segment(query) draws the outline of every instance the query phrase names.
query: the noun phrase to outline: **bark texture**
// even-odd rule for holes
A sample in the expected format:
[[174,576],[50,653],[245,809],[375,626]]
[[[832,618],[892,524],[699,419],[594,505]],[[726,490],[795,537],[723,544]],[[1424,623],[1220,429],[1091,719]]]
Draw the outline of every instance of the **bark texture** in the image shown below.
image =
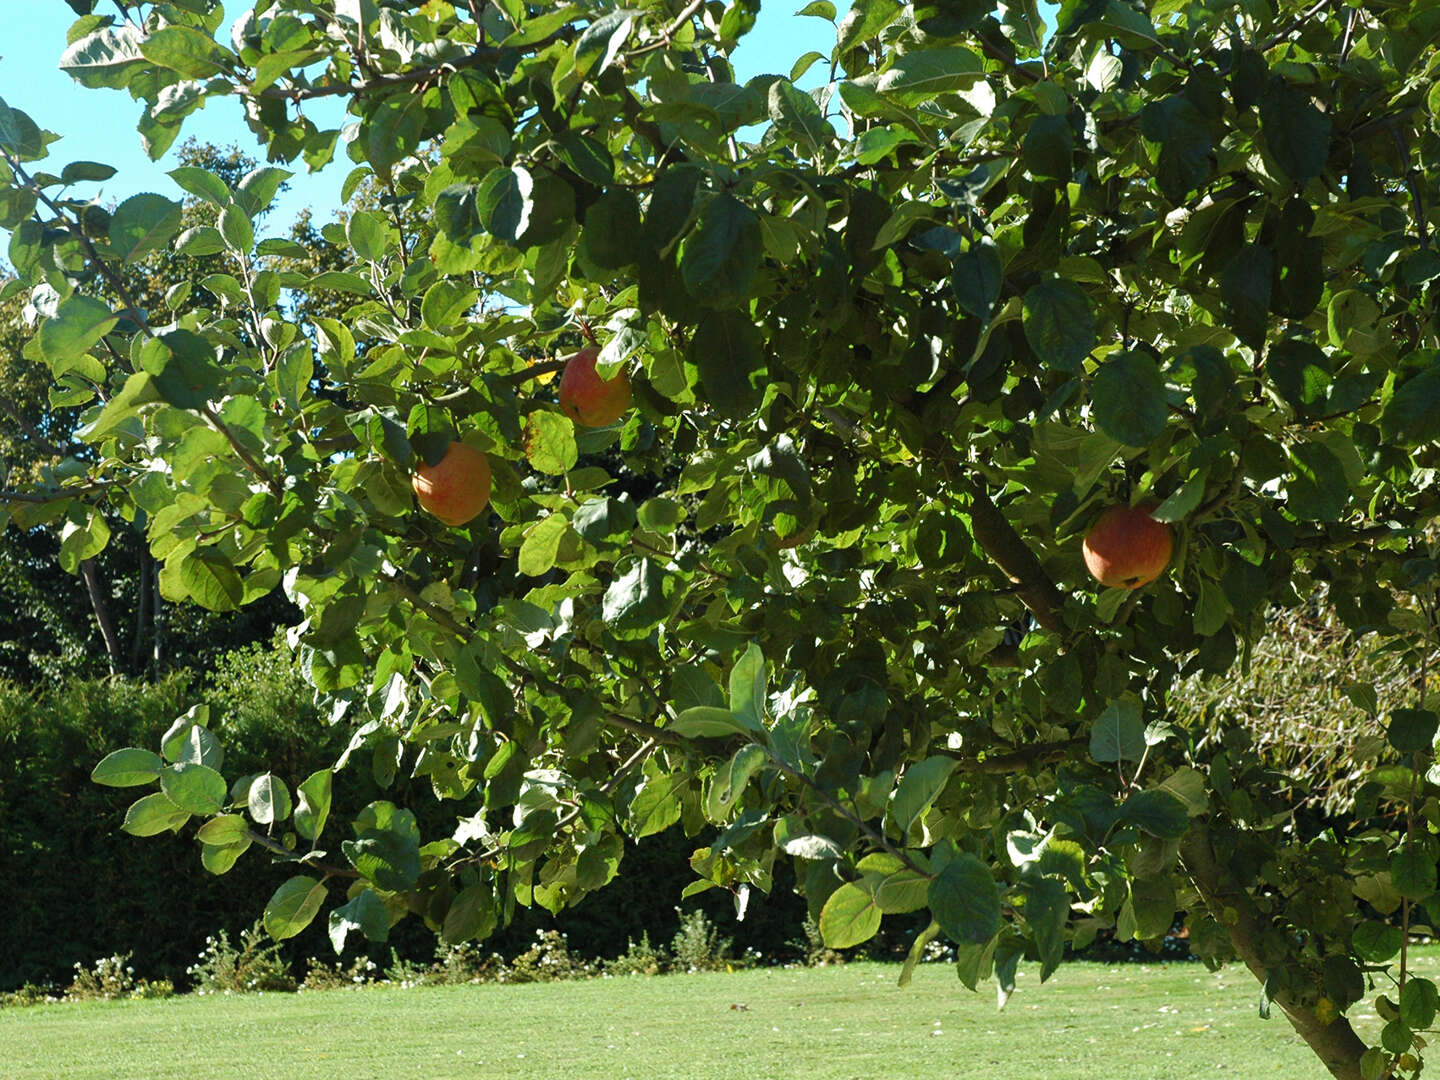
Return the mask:
[[[1264,917],[1247,891],[1237,883],[1217,857],[1208,832],[1203,826],[1194,825],[1181,841],[1180,854],[1185,871],[1216,919],[1226,928],[1236,953],[1262,985],[1266,978],[1267,967],[1260,954],[1259,945],[1264,927]],[[1296,1031],[1337,1080],[1362,1080],[1360,1061],[1367,1048],[1344,1016],[1338,1017],[1328,1024],[1321,1022],[1312,1008],[1297,1001],[1292,993],[1282,988],[1273,997]]]

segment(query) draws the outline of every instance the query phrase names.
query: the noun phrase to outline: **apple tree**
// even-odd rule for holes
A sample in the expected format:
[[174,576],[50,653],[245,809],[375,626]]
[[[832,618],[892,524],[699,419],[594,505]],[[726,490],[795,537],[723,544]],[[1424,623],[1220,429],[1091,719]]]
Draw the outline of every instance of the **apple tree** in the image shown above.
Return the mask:
[[[194,834],[207,868],[276,874],[265,925],[281,939],[324,917],[337,947],[419,917],[450,942],[484,936],[522,905],[572,905],[622,872],[623,841],[677,826],[696,838],[693,891],[727,889],[741,912],[787,859],[830,946],[864,943],[890,914],[929,912],[908,964],[941,934],[955,944],[964,985],[993,977],[1004,1000],[1023,960],[1045,975],[1099,931],[1158,942],[1183,912],[1192,949],[1212,963],[1239,960],[1336,1077],[1417,1076],[1440,993],[1407,969],[1407,942],[1436,912],[1440,817],[1427,666],[1435,645],[1439,254],[1430,221],[1440,200],[1440,9],[1422,0],[1065,1],[1050,27],[1032,2],[814,0],[802,14],[836,24],[832,51],[798,56],[788,71],[738,82],[729,57],[753,24],[759,1],[260,0],[229,28],[215,0],[68,3],[78,14],[59,65],[82,84],[136,100],[140,139],[158,158],[197,108],[240,108],[270,163],[233,184],[193,166],[172,172],[177,188],[101,208],[71,194],[99,163],[48,173],[45,121],[0,105],[0,225],[35,324],[26,354],[50,367],[55,405],[84,408],[85,461],[5,508],[17,523],[61,522],[72,563],[104,548],[110,514],[144,523],[165,598],[225,611],[282,588],[304,613],[289,635],[319,696],[354,735],[334,768],[428,777],[454,828],[423,836],[408,806],[332,806],[330,769],[307,777],[231,776],[201,714],[182,716],[159,747],[123,750],[96,767],[97,781],[150,787],[126,816],[127,832]],[[1315,822],[1241,729],[1203,740],[1166,708],[1177,678],[1241,671],[1275,609],[1333,609],[1361,648],[1389,650],[1413,674],[1398,687],[1346,686],[1370,719],[1374,761],[1346,818]],[[307,277],[290,242],[253,227],[291,167],[345,167],[381,195],[326,238],[345,241],[345,265]],[[1174,537],[1168,571],[1140,589],[1099,587],[1081,559],[1088,527],[1114,504],[1144,506]],[[485,513],[453,528],[415,508],[410,480],[459,441],[487,457],[493,486]],[[589,341],[603,378],[627,373],[634,400],[616,424],[579,428],[557,403],[553,374]],[[163,246],[225,267],[173,285],[163,308],[143,309],[120,286],[123,265]],[[1345,1014],[1372,997],[1385,1025],[1368,1048]],[[214,206],[216,223],[178,232],[182,194]],[[307,109],[337,97],[345,126],[321,129]]]

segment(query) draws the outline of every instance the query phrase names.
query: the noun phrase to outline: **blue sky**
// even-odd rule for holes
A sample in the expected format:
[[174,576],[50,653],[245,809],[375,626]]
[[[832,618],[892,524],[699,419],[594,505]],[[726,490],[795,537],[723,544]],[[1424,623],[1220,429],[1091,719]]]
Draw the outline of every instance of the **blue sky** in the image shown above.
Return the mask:
[[[174,147],[159,163],[151,163],[141,147],[135,127],[141,108],[125,91],[82,88],[56,67],[74,14],[61,0],[6,0],[5,36],[0,42],[0,96],[9,106],[25,111],[40,126],[65,136],[51,146],[45,169],[56,174],[71,160],[95,160],[115,166],[120,172],[97,189],[105,201],[119,200],[141,191],[155,191],[173,198],[182,194],[165,173],[176,165]],[[743,41],[734,59],[741,79],[768,72],[788,73],[792,61],[811,49],[828,54],[835,38],[832,26],[822,19],[790,15],[804,5],[804,0],[767,0],[752,32]],[[317,174],[307,174],[302,160],[292,164],[291,190],[278,199],[271,227],[288,226],[302,207],[311,206],[320,224],[331,219],[338,208],[340,186],[352,163],[339,151],[334,162]],[[223,146],[236,144],[257,158],[262,157],[257,141],[244,122],[238,98],[220,98],[188,118],[176,146],[190,135]],[[310,107],[310,114],[320,128],[342,126],[344,113],[331,101],[328,111]],[[92,195],[98,186],[76,186],[79,193]],[[807,86],[823,68],[817,63],[806,82]],[[247,5],[239,2],[230,5],[236,11]],[[220,40],[228,41],[228,22]],[[842,0],[836,5],[843,11],[849,6]]]

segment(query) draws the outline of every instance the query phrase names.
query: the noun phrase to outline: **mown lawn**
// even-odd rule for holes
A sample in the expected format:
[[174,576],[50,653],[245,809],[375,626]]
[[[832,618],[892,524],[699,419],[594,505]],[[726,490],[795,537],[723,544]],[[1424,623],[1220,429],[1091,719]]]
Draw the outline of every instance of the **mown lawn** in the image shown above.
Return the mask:
[[[1213,976],[1200,965],[1066,965],[1044,986],[1023,967],[1017,992],[1000,1014],[992,990],[964,992],[949,965],[922,965],[909,989],[897,989],[893,965],[855,964],[834,968],[626,978],[536,985],[382,989],[46,1006],[0,1011],[0,1075],[7,1080],[102,1078],[109,1080],[306,1080],[385,1077],[681,1080],[874,1080],[878,1078],[983,1077],[989,1080],[1167,1080],[1325,1077],[1326,1073],[1277,1012],[1269,1022],[1257,1018],[1258,986],[1239,966]],[[1368,1002],[1353,1012],[1371,1040],[1379,1030]],[[1427,951],[1417,963],[1428,975],[1440,968],[1436,953]]]

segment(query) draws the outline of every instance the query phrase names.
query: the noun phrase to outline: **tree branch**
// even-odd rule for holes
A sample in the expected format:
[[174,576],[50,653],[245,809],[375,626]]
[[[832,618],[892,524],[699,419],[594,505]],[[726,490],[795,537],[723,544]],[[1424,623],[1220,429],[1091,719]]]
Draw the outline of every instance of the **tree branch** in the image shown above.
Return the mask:
[[978,482],[966,481],[960,487],[969,496],[972,533],[983,550],[1000,569],[1017,584],[1016,592],[1041,626],[1049,631],[1063,635],[1066,629],[1062,616],[1064,598],[1028,546]]
[[106,649],[111,675],[116,674],[123,669],[123,659],[118,638],[102,590],[97,570],[92,559],[85,559],[80,562],[79,569],[85,584],[94,615]]
[[561,372],[567,364],[567,360],[551,360],[537,363],[502,377],[505,382],[512,386],[518,386],[547,374]]
[[[1238,956],[1261,984],[1267,981],[1269,966],[1262,955],[1262,942],[1270,931],[1252,896],[1231,877],[1216,854],[1207,828],[1196,822],[1180,841],[1180,857],[1185,871],[1214,918],[1224,927]],[[1277,987],[1272,1000],[1281,1007],[1295,1030],[1338,1080],[1361,1080],[1360,1059],[1367,1048],[1343,1015],[1326,1023],[1317,1017],[1312,1007],[1300,1003],[1288,988]]]
[[1302,27],[1313,17],[1331,4],[1333,0],[1318,0],[1310,8],[1303,12],[1284,28],[1273,35],[1262,44],[1257,47],[1259,52],[1264,53],[1275,47],[1287,39],[1289,35]]
[[[288,861],[301,862],[294,852],[272,838],[253,829],[248,829],[246,834],[252,842],[278,855],[286,856]],[[312,867],[322,872],[327,876],[350,878],[353,879],[363,877],[358,870],[348,867],[341,867],[307,860],[304,865]]]

